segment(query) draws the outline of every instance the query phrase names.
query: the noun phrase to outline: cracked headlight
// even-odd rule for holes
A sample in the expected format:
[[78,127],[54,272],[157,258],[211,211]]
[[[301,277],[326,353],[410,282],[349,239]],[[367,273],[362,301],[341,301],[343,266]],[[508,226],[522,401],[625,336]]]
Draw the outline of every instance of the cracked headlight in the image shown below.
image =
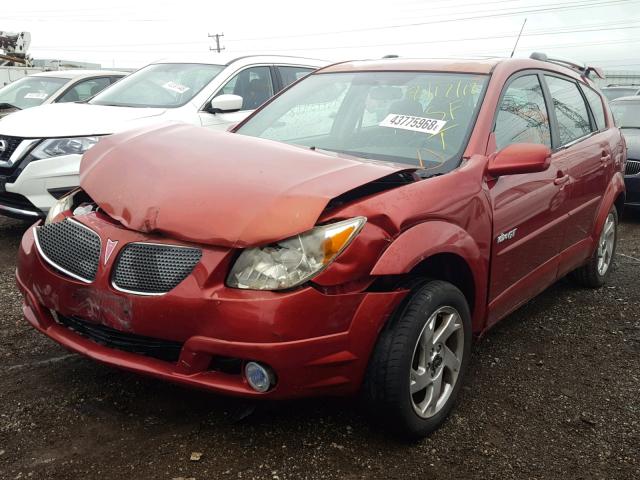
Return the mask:
[[63,219],[63,218],[57,219],[60,215],[66,212],[70,212],[72,217],[73,216],[85,215],[97,210],[93,202],[82,189],[77,188],[59,198],[55,204],[50,209],[45,220],[44,225],[47,225]]
[[47,225],[54,222],[57,217],[64,212],[72,209],[74,201],[74,194],[78,191],[74,189],[74,191],[58,199],[56,203],[50,208],[47,214],[44,225]]
[[306,282],[324,270],[350,244],[367,220],[363,217],[356,217],[351,219],[316,227],[306,232],[268,246],[247,249],[243,251],[234,264],[227,279],[228,286],[236,288],[259,290],[278,290],[291,288]]
[[42,159],[66,155],[77,154],[81,155],[95,145],[99,141],[100,137],[96,136],[88,137],[58,138],[44,140],[31,152],[31,156],[36,159]]

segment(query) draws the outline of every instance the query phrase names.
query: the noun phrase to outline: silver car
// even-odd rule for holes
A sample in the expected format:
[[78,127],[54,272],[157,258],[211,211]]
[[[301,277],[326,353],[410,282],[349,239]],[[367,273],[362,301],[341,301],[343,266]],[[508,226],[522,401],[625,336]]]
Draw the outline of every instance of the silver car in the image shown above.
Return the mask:
[[59,103],[83,101],[95,95],[127,74],[126,72],[101,70],[67,70],[36,73],[22,78],[11,83],[0,89],[0,118],[14,111],[51,103]]

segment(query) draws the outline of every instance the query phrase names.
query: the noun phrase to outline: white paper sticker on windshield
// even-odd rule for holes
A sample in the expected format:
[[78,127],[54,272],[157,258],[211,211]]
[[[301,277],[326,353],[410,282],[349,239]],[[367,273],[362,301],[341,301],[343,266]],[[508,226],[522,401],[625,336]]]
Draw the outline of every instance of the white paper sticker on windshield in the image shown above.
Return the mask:
[[182,85],[172,81],[169,81],[163,85],[163,88],[176,92],[180,94],[181,94],[189,90],[189,87]]
[[385,127],[396,128],[432,134],[434,135],[440,132],[446,123],[446,121],[421,117],[396,114],[390,113],[383,121],[379,123],[379,126]]
[[43,100],[47,98],[49,94],[42,92],[29,92],[31,93],[27,93],[24,97],[26,99],[39,99]]

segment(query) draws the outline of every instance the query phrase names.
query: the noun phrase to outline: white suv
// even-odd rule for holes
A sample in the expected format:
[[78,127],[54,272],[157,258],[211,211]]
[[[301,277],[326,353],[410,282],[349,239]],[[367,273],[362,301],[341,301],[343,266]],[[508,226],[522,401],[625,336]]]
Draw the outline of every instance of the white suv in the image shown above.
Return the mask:
[[217,55],[205,62],[156,62],[141,69],[107,88],[87,102],[44,105],[13,113],[0,120],[0,214],[19,218],[34,219],[44,216],[57,199],[79,184],[78,172],[82,154],[96,143],[102,136],[154,123],[177,121],[223,130],[243,119],[256,108],[289,84],[327,63],[319,60],[278,56],[251,56],[232,59]]

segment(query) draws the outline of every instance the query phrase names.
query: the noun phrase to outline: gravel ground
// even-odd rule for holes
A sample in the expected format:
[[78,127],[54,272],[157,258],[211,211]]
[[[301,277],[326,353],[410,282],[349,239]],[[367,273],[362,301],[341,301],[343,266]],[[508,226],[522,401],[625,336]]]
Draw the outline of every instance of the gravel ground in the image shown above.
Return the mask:
[[503,321],[475,346],[470,372],[457,409],[443,427],[429,438],[414,444],[403,443],[370,426],[361,413],[357,400],[323,399],[253,406],[249,403],[190,390],[105,367],[69,353],[28,326],[21,317],[20,298],[14,285],[15,254],[25,223],[0,218],[0,470],[0,479],[221,479],[232,478],[301,479],[305,478],[554,479],[640,479],[640,246],[640,214],[622,216],[616,264],[607,286],[599,290],[580,290],[564,279]]

